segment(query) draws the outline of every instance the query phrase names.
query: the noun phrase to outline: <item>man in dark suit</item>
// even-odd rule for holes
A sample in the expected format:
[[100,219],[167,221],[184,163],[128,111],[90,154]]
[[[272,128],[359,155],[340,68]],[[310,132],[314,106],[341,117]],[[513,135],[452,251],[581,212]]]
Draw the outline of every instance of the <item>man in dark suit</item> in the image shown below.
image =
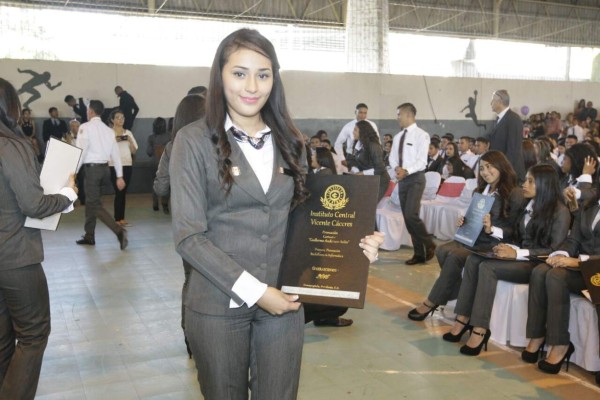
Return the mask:
[[43,139],[46,144],[52,136],[60,140],[68,131],[67,123],[63,120],[59,119],[57,107],[51,107],[48,111],[50,116],[51,117],[43,122]]
[[67,105],[72,108],[74,112],[78,117],[80,123],[85,123],[88,121],[87,116],[87,107],[83,98],[80,97],[77,101],[73,95],[67,95],[64,100]]
[[520,182],[524,181],[526,173],[522,151],[523,128],[523,124],[519,116],[509,108],[510,98],[507,90],[498,90],[493,93],[491,104],[492,109],[498,116],[489,134],[490,146],[490,150],[497,150],[503,152],[511,163],[516,172]]
[[430,144],[429,143],[427,166],[426,171],[429,172],[431,171],[441,173],[444,165],[444,158],[440,154],[440,146],[439,141],[435,140],[432,137]]
[[119,97],[119,109],[124,113],[125,119],[124,128],[131,131],[135,119],[139,111],[139,108],[134,99],[128,92],[123,90],[121,86],[116,86],[114,90],[116,95]]

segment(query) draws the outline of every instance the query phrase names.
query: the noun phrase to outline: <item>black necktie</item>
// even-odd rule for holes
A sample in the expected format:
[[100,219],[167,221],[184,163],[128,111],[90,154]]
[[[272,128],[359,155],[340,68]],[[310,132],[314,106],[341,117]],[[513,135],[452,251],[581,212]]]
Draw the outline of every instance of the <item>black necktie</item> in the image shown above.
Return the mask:
[[238,142],[245,143],[249,143],[253,147],[259,151],[264,145],[265,141],[267,137],[271,132],[264,133],[260,138],[251,137],[242,131],[241,131],[233,126],[230,129],[234,137]]
[[401,135],[402,135],[400,141],[399,146],[398,161],[398,165],[401,169],[403,166],[403,149],[406,136],[407,132],[407,129],[404,129],[404,130]]

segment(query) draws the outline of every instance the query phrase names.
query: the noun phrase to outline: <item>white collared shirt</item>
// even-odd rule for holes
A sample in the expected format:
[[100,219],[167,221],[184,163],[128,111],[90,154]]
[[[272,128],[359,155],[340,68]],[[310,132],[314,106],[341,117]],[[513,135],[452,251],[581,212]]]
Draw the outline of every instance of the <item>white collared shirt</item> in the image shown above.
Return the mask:
[[[353,133],[355,126],[358,121],[359,120],[355,119],[350,121],[342,128],[335,141],[334,148],[337,154],[345,159],[343,148],[343,145],[346,144],[346,153],[350,155],[352,154],[354,140]],[[369,122],[377,133],[379,135],[378,129],[375,123],[367,119],[365,121]],[[356,147],[356,150],[358,150],[362,147],[359,142]]]
[[[237,142],[258,180],[265,194],[267,193],[272,179],[274,160],[274,150],[271,135],[266,136],[263,147],[259,149],[254,148],[249,142]],[[248,307],[252,307],[262,296],[266,291],[268,286],[246,271],[244,271],[236,281],[231,290],[242,299],[243,303],[239,304],[231,298],[229,308],[239,308],[245,303]],[[224,126],[226,133],[233,125],[237,129],[245,133],[247,133],[238,126],[234,125],[229,115],[227,115]],[[265,128],[256,133],[254,137],[259,138],[272,130],[265,124]],[[233,135],[229,135],[229,140],[236,140]]]
[[82,149],[82,153],[77,171],[80,169],[83,164],[92,163],[102,164],[111,161],[114,165],[117,177],[123,177],[121,158],[113,130],[107,126],[101,121],[100,117],[96,116],[89,121],[80,126],[76,145]]
[[430,142],[430,138],[428,133],[422,129],[418,127],[416,123],[413,124],[402,130],[394,136],[392,147],[389,158],[389,163],[393,172],[399,165],[399,148],[402,132],[406,129],[406,133],[407,137],[404,141],[403,154],[403,168],[407,171],[409,175],[416,172],[423,171],[427,168],[428,150]]
[[465,164],[471,168],[472,169],[474,169],[475,164],[478,160],[479,158],[476,154],[472,153],[469,149],[467,151],[460,154],[460,158],[463,162]]

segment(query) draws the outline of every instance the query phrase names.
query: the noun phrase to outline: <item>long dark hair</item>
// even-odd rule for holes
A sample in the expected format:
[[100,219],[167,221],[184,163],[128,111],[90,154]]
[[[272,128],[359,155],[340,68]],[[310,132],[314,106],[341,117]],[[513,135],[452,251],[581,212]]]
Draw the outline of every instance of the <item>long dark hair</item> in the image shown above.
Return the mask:
[[234,180],[231,171],[231,162],[229,158],[232,149],[224,129],[227,109],[222,77],[222,71],[230,55],[239,49],[248,49],[259,53],[271,61],[273,74],[273,86],[268,100],[261,110],[261,116],[266,125],[270,127],[274,142],[291,170],[295,185],[294,194],[294,204],[301,202],[309,196],[304,181],[304,170],[302,166],[303,139],[301,134],[294,125],[287,108],[283,86],[279,72],[280,66],[272,43],[257,31],[249,29],[240,29],[227,36],[219,45],[211,69],[206,108],[206,124],[212,132],[212,139],[218,156],[219,170],[223,188],[229,193]]
[[335,163],[331,152],[327,148],[319,147],[314,150],[316,150],[316,160],[318,164],[322,167],[328,168],[335,174],[337,174]]
[[165,134],[167,131],[167,123],[165,119],[161,117],[158,117],[154,119],[153,124],[153,134],[158,135]]
[[204,97],[192,94],[193,95],[188,95],[183,98],[178,105],[175,113],[173,125],[171,132],[171,140],[174,140],[177,133],[180,129],[189,124],[204,117],[205,113],[205,105],[206,101]]
[[[568,174],[573,178],[577,178],[582,174],[585,160],[585,158],[589,156],[596,160],[599,158],[596,153],[591,146],[589,146],[583,143],[578,143],[573,145],[565,151],[565,157],[569,157],[571,164],[571,168]],[[594,178],[596,177],[598,169],[596,166],[596,170],[594,174]]]
[[362,120],[357,122],[355,126],[359,129],[359,139],[361,143],[365,146],[369,143],[379,143],[378,137],[377,133],[371,124],[368,121]]
[[[517,178],[516,173],[507,158],[502,152],[493,150],[487,152],[482,155],[478,164],[481,165],[482,160],[487,162],[500,172],[500,177],[496,187],[496,189],[502,202],[502,206],[500,216],[503,218],[508,215],[509,199],[512,191],[517,185]],[[487,185],[487,183],[479,173],[478,178],[478,186],[476,190],[479,193],[483,193]]]
[[454,154],[452,157],[448,157],[446,154],[446,160],[451,159],[449,158],[456,158],[460,160],[459,151],[457,144],[453,142],[449,142],[446,146],[446,149],[449,145],[450,146],[453,148]]
[[[20,136],[20,129],[18,123],[21,111],[21,107],[17,92],[12,84],[4,79],[0,78],[0,122],[4,125],[14,134]],[[4,136],[9,136],[9,132],[2,133],[0,129],[0,133]]]
[[[558,175],[553,167],[547,164],[540,164],[529,168],[528,173],[533,176],[535,182],[536,192],[534,199],[533,209],[530,222],[535,244],[541,247],[549,247],[551,242],[552,224],[556,216],[560,204],[564,204],[563,195],[560,186]],[[520,231],[516,229],[517,234]]]

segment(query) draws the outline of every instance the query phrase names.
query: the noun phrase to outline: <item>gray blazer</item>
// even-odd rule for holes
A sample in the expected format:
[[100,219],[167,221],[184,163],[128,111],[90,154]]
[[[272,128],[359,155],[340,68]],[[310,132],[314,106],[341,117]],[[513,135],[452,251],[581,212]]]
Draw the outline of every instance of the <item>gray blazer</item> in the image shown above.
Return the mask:
[[70,200],[65,196],[58,194],[45,196],[39,180],[40,168],[30,142],[17,136],[0,122],[0,131],[5,135],[0,135],[0,270],[6,270],[41,263],[44,256],[40,230],[24,227],[25,217],[43,218],[62,211],[70,204]]
[[600,224],[599,222],[592,231],[592,223],[600,208],[598,203],[585,209],[581,208],[576,214],[575,219],[568,237],[561,245],[559,249],[567,252],[572,257],[577,257],[581,254],[590,255],[592,259],[600,259]]
[[239,303],[243,302],[231,289],[244,270],[271,287],[276,285],[285,243],[288,216],[294,192],[293,177],[284,173],[288,167],[276,147],[272,180],[266,195],[236,141],[230,135],[231,153],[231,165],[239,174],[234,173],[234,183],[228,196],[222,187],[218,171],[218,157],[208,129],[203,119],[188,125],[179,131],[174,143],[170,162],[173,226],[176,251],[193,267],[184,304],[196,312],[215,315],[230,315],[247,312],[247,305],[234,309],[229,308],[230,298]]
[[533,236],[532,225],[530,222],[525,228],[525,208],[523,211],[518,222],[518,227],[521,239],[519,243],[515,243],[524,249],[528,249],[531,256],[544,255],[548,255],[559,248],[562,242],[566,239],[571,219],[571,215],[567,207],[561,203],[560,203],[556,213],[553,218],[550,237],[551,239],[550,247],[548,248],[539,247]]
[[163,197],[169,195],[170,191],[170,178],[169,169],[170,157],[172,150],[173,142],[171,141],[166,144],[166,145],[163,153],[160,160],[154,181],[153,186],[153,190],[156,195]]

